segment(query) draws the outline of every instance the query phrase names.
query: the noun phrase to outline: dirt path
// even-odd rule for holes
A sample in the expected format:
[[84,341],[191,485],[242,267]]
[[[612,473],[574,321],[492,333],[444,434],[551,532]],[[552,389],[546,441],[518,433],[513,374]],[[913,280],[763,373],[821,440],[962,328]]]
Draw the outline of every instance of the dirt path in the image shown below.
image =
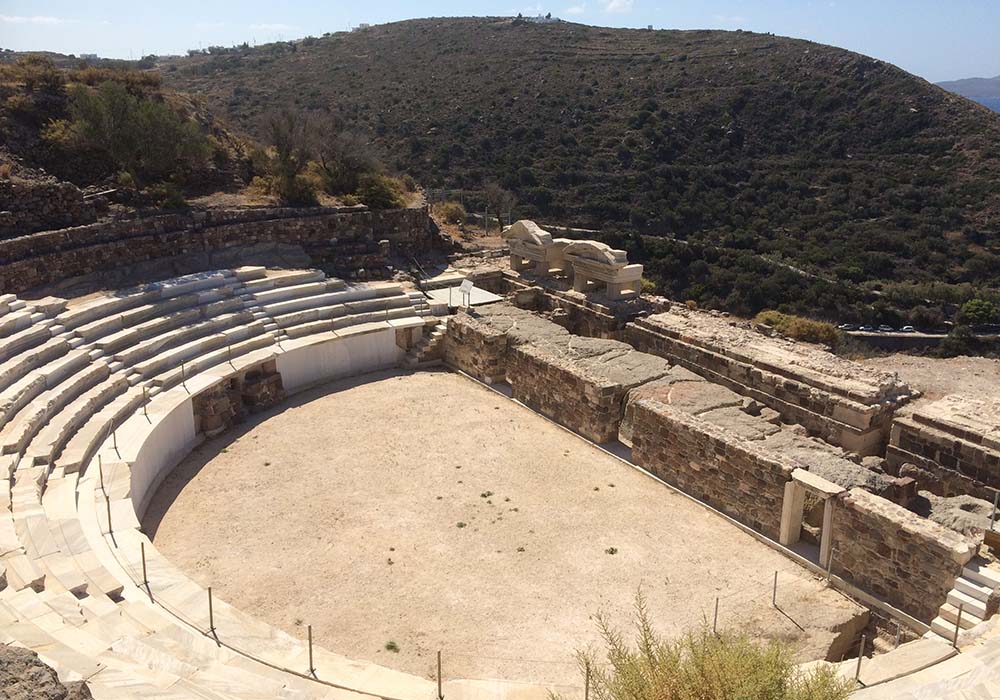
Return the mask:
[[[335,652],[430,676],[436,650],[443,649],[448,676],[578,683],[573,651],[598,640],[591,614],[603,609],[617,625],[628,623],[635,592],[641,585],[662,632],[672,634],[711,618],[716,595],[721,596],[720,624],[740,624],[752,632],[793,640],[803,659],[824,655],[837,628],[859,609],[782,556],[705,509],[516,404],[457,374],[424,372],[411,375],[380,374],[328,386],[299,397],[240,432],[206,442],[165,481],[143,523],[163,553],[222,598],[302,637],[311,623],[317,643]],[[772,576],[779,569],[779,611],[770,606]]]
[[899,354],[867,359],[862,363],[884,371],[897,371],[903,380],[924,394],[921,400],[934,400],[951,393],[966,394],[974,396],[995,396],[1000,394],[1000,360],[977,357],[933,358]]

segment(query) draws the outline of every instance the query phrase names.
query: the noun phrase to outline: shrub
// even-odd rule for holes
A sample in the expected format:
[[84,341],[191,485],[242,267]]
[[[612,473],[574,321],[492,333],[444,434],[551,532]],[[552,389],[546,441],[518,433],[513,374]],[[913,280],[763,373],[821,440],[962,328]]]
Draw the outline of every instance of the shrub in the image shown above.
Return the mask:
[[993,323],[998,318],[998,311],[996,305],[989,301],[977,298],[968,301],[963,304],[959,312],[957,320],[961,323],[975,325],[981,325]]
[[641,593],[636,599],[635,648],[628,645],[620,632],[612,628],[603,616],[597,615],[597,623],[606,648],[606,663],[601,665],[592,653],[577,653],[582,667],[589,669],[591,697],[600,700],[729,700],[735,698],[757,698],[771,700],[844,700],[853,688],[853,682],[838,677],[831,667],[821,667],[809,672],[801,672],[795,666],[788,646],[778,641],[761,643],[742,633],[724,631],[716,636],[706,626],[675,641],[664,640],[655,633]]
[[361,177],[359,187],[354,194],[362,203],[372,209],[387,209],[400,207],[404,204],[401,185],[393,178],[383,175],[369,173]]
[[649,294],[653,294],[657,293],[658,288],[656,282],[646,277],[641,277],[641,289],[642,293]]
[[464,207],[461,203],[453,201],[449,201],[437,204],[434,208],[436,213],[445,223],[452,224],[465,224],[467,219],[467,213]]
[[772,327],[781,334],[798,341],[824,344],[835,348],[840,340],[840,335],[836,328],[831,324],[770,310],[759,312],[754,321],[755,323]]
[[78,85],[71,89],[69,109],[71,120],[55,122],[42,133],[47,142],[72,154],[98,153],[116,169],[128,172],[135,180],[163,180],[204,164],[210,153],[210,145],[195,123],[178,115],[163,103],[131,94],[124,85],[114,82],[103,82],[96,89]]

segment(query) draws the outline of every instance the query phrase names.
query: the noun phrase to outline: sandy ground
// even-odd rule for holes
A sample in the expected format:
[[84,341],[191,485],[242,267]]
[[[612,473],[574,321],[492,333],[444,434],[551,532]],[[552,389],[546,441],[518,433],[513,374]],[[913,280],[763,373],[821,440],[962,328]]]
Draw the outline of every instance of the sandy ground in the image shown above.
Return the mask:
[[[573,652],[599,640],[592,615],[603,610],[616,625],[628,624],[634,595],[641,586],[660,631],[670,635],[712,619],[715,596],[721,596],[719,623],[792,641],[802,660],[825,655],[836,628],[860,610],[783,556],[702,507],[513,402],[461,376],[443,372],[383,373],[328,385],[302,395],[240,429],[201,445],[162,485],[143,523],[162,553],[225,600],[303,638],[310,623],[317,643],[335,652],[427,676],[432,675],[436,650],[443,649],[445,676],[578,684]],[[778,609],[771,607],[773,572],[779,571]]]
[[864,359],[861,363],[886,371],[896,371],[905,382],[924,393],[922,400],[935,400],[945,395],[955,393],[976,396],[997,396],[1000,392],[1000,360],[980,357],[958,357],[945,359],[915,356],[904,354],[894,354],[888,356]]

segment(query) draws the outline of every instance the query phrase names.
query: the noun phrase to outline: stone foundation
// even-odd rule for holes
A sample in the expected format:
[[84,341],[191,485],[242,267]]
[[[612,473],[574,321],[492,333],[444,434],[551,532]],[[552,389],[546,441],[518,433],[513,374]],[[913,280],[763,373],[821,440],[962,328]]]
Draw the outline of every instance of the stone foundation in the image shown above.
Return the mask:
[[629,404],[632,439],[632,456],[635,463],[700,500],[773,539],[778,539],[785,484],[799,464],[773,454],[762,454],[752,441],[736,441],[722,429],[688,413],[652,399],[640,399]]
[[8,180],[0,180],[0,239],[13,237],[47,229],[88,224],[96,220],[96,209],[83,198],[83,194],[75,185],[50,178],[44,179],[23,179],[15,177]]
[[199,394],[192,400],[196,432],[211,437],[221,433],[244,420],[247,414],[259,412],[284,400],[286,396],[283,388],[281,375],[277,372],[275,362],[271,360],[248,370],[240,375],[226,379],[215,386]]
[[626,340],[637,349],[664,357],[777,411],[787,421],[799,424],[826,441],[862,455],[876,454],[884,448],[893,411],[912,397],[913,392],[894,375],[861,368],[818,347],[767,336],[724,318],[675,306],[667,312],[637,319],[626,326]]
[[361,207],[345,208],[214,210],[161,216],[50,231],[0,241],[0,259],[7,263],[0,268],[0,292],[17,292],[75,277],[127,268],[165,258],[187,256],[195,258],[237,247],[248,249],[265,244],[297,245],[309,255],[313,264],[350,279],[362,272],[384,270],[388,255],[409,257],[437,245],[436,227],[425,208],[373,212]]
[[[994,399],[978,400],[970,397],[948,396],[943,399],[915,408],[906,415],[897,416],[893,422],[886,459],[892,469],[915,476],[921,488],[942,496],[971,495],[991,501],[1000,485],[1000,403]],[[914,465],[920,470],[916,471],[906,464]]]
[[928,623],[936,616],[963,567],[976,553],[976,543],[954,531],[920,517],[904,508],[857,487],[839,497],[833,516],[833,572],[887,602]]

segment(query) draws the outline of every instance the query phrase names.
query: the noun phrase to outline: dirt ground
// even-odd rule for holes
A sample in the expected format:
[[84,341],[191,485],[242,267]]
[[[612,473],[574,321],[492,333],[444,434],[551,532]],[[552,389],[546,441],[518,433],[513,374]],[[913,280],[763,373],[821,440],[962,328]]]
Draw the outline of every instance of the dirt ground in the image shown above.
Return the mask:
[[899,354],[866,359],[862,363],[884,371],[896,371],[905,382],[924,393],[921,400],[935,400],[947,394],[968,394],[974,396],[995,396],[1000,394],[1000,360],[977,357],[933,358]]
[[[578,684],[573,652],[600,641],[592,616],[601,610],[617,626],[628,625],[635,593],[641,587],[660,632],[672,635],[712,620],[715,598],[720,595],[719,624],[792,641],[801,660],[825,656],[833,638],[861,609],[786,558],[695,503],[519,405],[459,375],[442,371],[411,374],[382,373],[330,384],[297,397],[236,431],[204,443],[164,481],[143,523],[162,553],[222,598],[302,638],[312,623],[316,643],[334,652],[427,676],[433,673],[435,653],[442,649],[446,676]],[[778,571],[778,609],[771,607],[773,572]]]

